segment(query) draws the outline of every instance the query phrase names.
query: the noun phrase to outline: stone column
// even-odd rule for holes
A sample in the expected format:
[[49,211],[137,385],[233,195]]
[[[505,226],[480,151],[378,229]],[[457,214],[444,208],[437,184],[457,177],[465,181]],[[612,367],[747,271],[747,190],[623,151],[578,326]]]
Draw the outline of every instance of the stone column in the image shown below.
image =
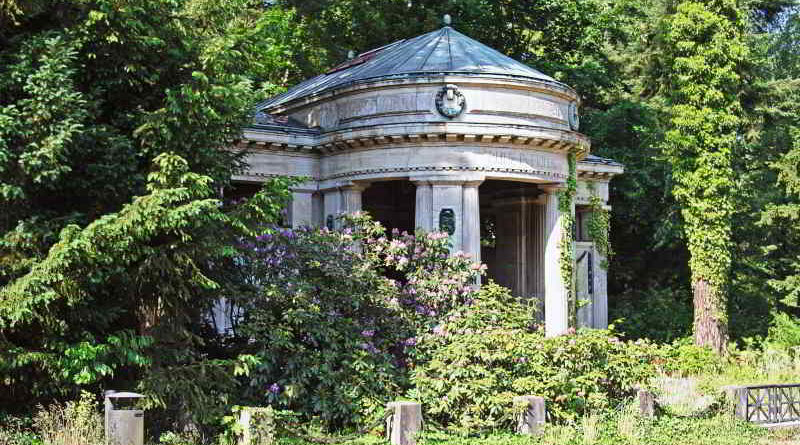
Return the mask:
[[340,217],[344,214],[350,214],[358,212],[362,210],[362,192],[369,186],[366,184],[359,184],[352,183],[335,188],[328,189],[323,191],[324,199],[323,225],[328,226],[331,219],[333,220],[333,228],[341,227],[341,222]]
[[560,335],[566,332],[569,326],[568,321],[569,317],[567,295],[567,291],[561,277],[560,259],[561,253],[560,243],[562,236],[562,218],[559,206],[558,188],[545,188],[545,233],[546,237],[545,248],[544,269],[545,275],[544,279],[545,295],[545,323],[546,335],[550,337]]
[[426,181],[416,181],[415,222],[415,228],[424,230],[428,232],[432,231],[433,227],[432,202],[432,187],[430,183]]
[[481,259],[480,254],[481,247],[480,242],[480,216],[479,193],[478,189],[481,182],[476,181],[464,183],[462,191],[462,210],[463,214],[462,219],[462,250],[466,253],[471,256],[474,262],[479,263]]
[[314,224],[313,203],[313,190],[293,190],[292,195],[292,199],[289,211],[292,228],[297,228],[303,226],[310,226]]
[[606,329],[608,326],[608,308],[607,285],[607,270],[604,266],[606,262],[606,258],[598,252],[596,248],[594,249],[595,257],[593,275],[593,285],[594,295],[592,307],[593,313],[593,328],[600,329]]
[[341,187],[341,207],[340,209],[341,213],[351,214],[362,211],[362,192],[369,186],[365,184],[354,184]]

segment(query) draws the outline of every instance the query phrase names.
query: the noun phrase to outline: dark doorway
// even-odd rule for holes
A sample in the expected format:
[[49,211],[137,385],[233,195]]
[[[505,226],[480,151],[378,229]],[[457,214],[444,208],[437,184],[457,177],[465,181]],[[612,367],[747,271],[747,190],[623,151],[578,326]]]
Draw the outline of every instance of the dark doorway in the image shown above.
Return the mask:
[[375,220],[381,223],[389,233],[394,229],[413,233],[415,226],[415,200],[416,188],[411,182],[404,180],[397,180],[393,181],[384,181],[372,183],[362,194],[362,209],[369,214]]

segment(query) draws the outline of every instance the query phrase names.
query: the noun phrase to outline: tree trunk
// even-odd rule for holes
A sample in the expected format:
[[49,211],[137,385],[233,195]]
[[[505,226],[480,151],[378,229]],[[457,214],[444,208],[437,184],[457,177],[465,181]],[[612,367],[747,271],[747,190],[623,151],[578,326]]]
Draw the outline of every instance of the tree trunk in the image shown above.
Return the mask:
[[695,345],[709,347],[720,355],[725,353],[728,339],[728,330],[726,314],[726,304],[723,293],[706,280],[700,279],[693,282],[694,306],[694,337]]

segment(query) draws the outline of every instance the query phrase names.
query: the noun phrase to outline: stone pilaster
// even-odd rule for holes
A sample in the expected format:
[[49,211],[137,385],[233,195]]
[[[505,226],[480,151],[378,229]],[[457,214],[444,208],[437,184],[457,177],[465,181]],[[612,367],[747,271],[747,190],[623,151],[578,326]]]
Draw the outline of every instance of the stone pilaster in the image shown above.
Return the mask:
[[338,188],[323,190],[323,226],[333,229],[339,226],[339,222],[338,218],[341,211],[341,194]]
[[290,220],[292,228],[297,228],[303,226],[309,226],[314,225],[315,221],[313,210],[313,190],[299,190],[292,190],[292,199],[289,210]]
[[545,319],[546,336],[556,336],[565,333],[569,326],[568,321],[569,317],[567,296],[567,290],[561,276],[561,269],[560,265],[561,249],[560,245],[562,236],[562,216],[559,210],[558,188],[547,188],[545,196],[545,227],[546,237],[544,261]]
[[430,183],[426,181],[416,181],[415,222],[415,228],[424,230],[429,233],[433,228],[432,191],[432,187]]
[[451,247],[451,254],[459,251],[463,251],[462,234],[463,214],[463,181],[432,181],[432,204],[433,230],[438,231],[444,231],[443,224],[452,216],[454,224],[453,231],[450,235]]

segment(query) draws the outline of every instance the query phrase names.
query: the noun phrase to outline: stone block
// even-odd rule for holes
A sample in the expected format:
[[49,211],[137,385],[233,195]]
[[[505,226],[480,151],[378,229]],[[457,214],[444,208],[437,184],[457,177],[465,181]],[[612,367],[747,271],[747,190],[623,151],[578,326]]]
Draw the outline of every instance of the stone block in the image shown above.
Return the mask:
[[416,437],[422,430],[422,413],[421,404],[416,402],[399,401],[388,403],[387,408],[393,410],[392,415],[387,418],[387,438],[392,445],[416,445]]
[[527,395],[514,397],[513,402],[515,406],[521,405],[525,408],[519,414],[517,422],[516,432],[520,434],[533,435],[540,434],[546,419],[546,410],[544,397]]
[[647,390],[643,389],[637,389],[637,398],[639,410],[639,413],[641,416],[650,418],[655,416],[655,395],[651,392]]

